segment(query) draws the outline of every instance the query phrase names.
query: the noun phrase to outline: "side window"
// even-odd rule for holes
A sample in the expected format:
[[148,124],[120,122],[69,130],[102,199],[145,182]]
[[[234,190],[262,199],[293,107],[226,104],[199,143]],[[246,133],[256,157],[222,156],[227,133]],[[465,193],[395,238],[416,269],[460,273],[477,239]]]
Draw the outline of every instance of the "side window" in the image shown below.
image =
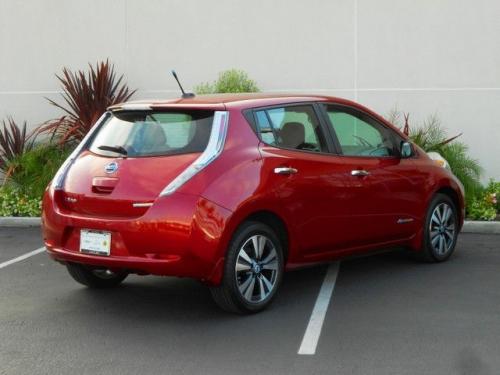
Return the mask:
[[351,109],[332,106],[326,106],[326,110],[332,127],[340,145],[343,154],[353,156],[383,157],[392,156],[397,154],[396,148],[394,144],[394,138],[391,131],[368,116]]
[[312,106],[308,105],[298,105],[296,106],[290,106],[266,109],[255,111],[255,118],[259,134],[262,141],[268,144],[280,147],[307,151],[322,152],[327,152],[326,142],[320,126],[319,121]]

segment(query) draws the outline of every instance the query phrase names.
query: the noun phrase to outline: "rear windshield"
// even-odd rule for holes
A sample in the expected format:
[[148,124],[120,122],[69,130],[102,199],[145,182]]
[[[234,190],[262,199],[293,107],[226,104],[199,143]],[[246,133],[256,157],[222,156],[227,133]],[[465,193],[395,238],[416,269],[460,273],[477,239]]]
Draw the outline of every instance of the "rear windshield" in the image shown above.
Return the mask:
[[[115,112],[106,120],[92,140],[89,148],[91,152],[101,155],[115,157],[121,154],[131,157],[163,156],[175,154],[198,153],[204,151],[208,142],[212,126],[213,112],[205,111],[188,111],[166,112],[142,111],[125,111],[123,112]],[[106,150],[106,147],[119,150]]]

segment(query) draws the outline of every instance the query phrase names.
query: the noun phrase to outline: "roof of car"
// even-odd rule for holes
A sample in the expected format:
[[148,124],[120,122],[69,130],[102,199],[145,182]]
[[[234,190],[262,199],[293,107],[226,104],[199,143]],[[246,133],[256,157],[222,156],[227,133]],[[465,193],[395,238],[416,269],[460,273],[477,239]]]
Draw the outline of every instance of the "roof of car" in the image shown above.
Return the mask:
[[347,99],[324,95],[304,94],[274,93],[233,93],[229,94],[220,94],[200,95],[184,98],[180,97],[176,98],[160,100],[148,100],[132,101],[111,106],[109,110],[124,110],[173,109],[185,108],[186,109],[195,109],[218,110],[222,111],[230,109],[241,110],[262,107],[286,104],[310,102],[329,102],[356,108],[367,113],[381,122],[391,126],[401,137],[406,138],[400,130],[382,117],[368,108],[360,104]]
[[241,108],[241,109],[298,102],[327,101],[351,105],[356,103],[344,99],[322,95],[298,94],[272,93],[240,93],[236,94],[233,93],[229,94],[221,94],[197,95],[193,97],[183,98],[182,97],[162,100],[148,100],[132,101],[125,103],[112,106],[110,109],[115,110],[115,109],[138,108],[142,106],[147,106],[159,108],[168,107],[204,108],[218,110],[229,108]]

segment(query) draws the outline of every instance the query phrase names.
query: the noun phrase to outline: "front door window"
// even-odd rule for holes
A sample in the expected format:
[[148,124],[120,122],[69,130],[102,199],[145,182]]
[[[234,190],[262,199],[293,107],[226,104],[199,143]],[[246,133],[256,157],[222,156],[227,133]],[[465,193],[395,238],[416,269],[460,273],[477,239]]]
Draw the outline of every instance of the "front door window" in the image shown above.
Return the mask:
[[391,131],[366,115],[362,113],[346,108],[331,106],[326,106],[326,111],[342,152],[343,155],[350,156],[377,157],[383,157],[396,156],[397,152]]

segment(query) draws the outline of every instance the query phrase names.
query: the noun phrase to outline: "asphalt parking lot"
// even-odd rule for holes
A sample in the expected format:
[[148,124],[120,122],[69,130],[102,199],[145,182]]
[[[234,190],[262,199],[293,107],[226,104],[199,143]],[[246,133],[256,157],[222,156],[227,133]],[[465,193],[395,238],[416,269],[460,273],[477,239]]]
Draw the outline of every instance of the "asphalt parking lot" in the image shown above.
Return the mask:
[[[420,264],[397,252],[342,262],[314,355],[299,355],[298,351],[328,266],[295,271],[286,275],[281,291],[269,310],[253,316],[235,316],[220,311],[213,303],[207,289],[196,281],[173,278],[131,276],[118,288],[111,290],[88,290],[73,281],[62,266],[50,260],[44,252],[0,268],[0,374],[233,374],[250,372],[256,374],[496,374],[500,373],[500,236],[464,234],[460,236],[456,253],[449,262],[442,264]],[[41,247],[39,229],[0,228],[0,264]]]

